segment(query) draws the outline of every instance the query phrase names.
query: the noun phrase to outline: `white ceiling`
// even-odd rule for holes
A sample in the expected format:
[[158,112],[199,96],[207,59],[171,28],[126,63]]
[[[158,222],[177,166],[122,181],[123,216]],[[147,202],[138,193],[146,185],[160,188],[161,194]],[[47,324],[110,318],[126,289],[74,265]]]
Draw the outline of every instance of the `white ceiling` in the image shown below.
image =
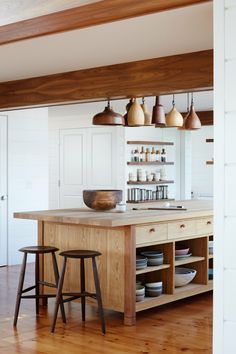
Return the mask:
[[75,7],[97,2],[99,0],[49,0],[51,1],[45,0],[0,0],[0,26],[15,22],[21,21],[55,12],[64,10]]
[[213,47],[213,3],[205,3],[196,5],[117,22],[59,34],[42,37],[0,46],[0,82],[39,76],[56,73],[112,64],[165,56],[209,49]]

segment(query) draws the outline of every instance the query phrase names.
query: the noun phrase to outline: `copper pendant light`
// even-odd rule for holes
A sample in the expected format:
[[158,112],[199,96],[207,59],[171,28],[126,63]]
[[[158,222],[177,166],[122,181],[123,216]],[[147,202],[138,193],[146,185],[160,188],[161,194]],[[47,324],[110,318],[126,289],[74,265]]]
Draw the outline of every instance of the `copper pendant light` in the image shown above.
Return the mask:
[[175,108],[175,103],[174,96],[173,94],[173,99],[172,103],[173,107],[170,112],[166,115],[166,126],[169,127],[182,127],[183,125],[183,117],[179,111]]
[[151,120],[151,115],[148,111],[148,110],[147,106],[145,102],[145,98],[143,96],[142,101],[141,107],[144,113],[144,125],[147,126],[151,126],[152,124],[151,125],[152,121],[151,123],[152,118]]
[[191,94],[187,93],[187,108],[185,118],[184,116],[183,126],[178,128],[178,130],[185,130],[185,123],[187,118],[189,114],[190,105],[189,104],[189,95]]
[[106,125],[123,126],[125,125],[125,121],[123,116],[121,114],[114,112],[112,108],[110,106],[110,102],[108,99],[108,104],[105,108],[104,111],[97,114],[93,117],[93,125]]
[[198,116],[195,111],[193,99],[193,92],[192,95],[190,110],[189,113],[186,118],[184,124],[184,129],[187,130],[196,130],[201,128],[201,122]]
[[155,127],[165,127],[166,125],[166,121],[164,109],[163,105],[160,104],[160,97],[158,96],[156,96],[156,101],[154,107],[153,105],[152,120],[152,124],[155,124]]

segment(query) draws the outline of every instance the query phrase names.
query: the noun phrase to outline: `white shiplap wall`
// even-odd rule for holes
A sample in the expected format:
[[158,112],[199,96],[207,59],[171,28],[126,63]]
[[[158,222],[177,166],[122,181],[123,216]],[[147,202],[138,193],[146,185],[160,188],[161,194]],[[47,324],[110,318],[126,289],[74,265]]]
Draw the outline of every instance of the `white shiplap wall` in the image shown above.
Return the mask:
[[235,86],[236,82],[236,0],[214,0],[215,39],[215,133],[215,181],[214,185],[215,205],[215,258],[214,262],[215,274],[214,317],[214,354],[236,354],[236,341],[235,337],[236,329],[236,259],[235,255],[236,245],[236,239],[235,235],[236,225],[236,188],[235,184],[236,178],[236,141],[235,137],[236,129],[236,90]]
[[200,130],[192,132],[192,165],[191,174],[192,186],[192,190],[194,197],[213,197],[213,172],[214,168],[213,165],[207,165],[206,161],[212,160],[214,151],[214,143],[206,143],[206,138],[214,138],[213,133],[213,126],[203,126]]

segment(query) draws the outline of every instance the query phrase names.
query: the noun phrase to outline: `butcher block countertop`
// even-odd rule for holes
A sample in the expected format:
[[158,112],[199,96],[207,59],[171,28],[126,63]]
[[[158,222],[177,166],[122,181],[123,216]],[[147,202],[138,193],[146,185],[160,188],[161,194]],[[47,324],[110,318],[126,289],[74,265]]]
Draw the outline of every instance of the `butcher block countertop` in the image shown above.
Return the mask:
[[123,213],[118,212],[114,210],[101,212],[92,210],[87,208],[73,209],[68,209],[46,210],[38,211],[18,212],[14,213],[14,217],[17,218],[68,224],[78,224],[90,226],[114,227],[143,224],[155,222],[178,220],[190,218],[213,216],[213,205],[212,201],[206,200],[187,200],[183,201],[175,201],[170,204],[173,205],[182,205],[188,210],[132,210],[133,207],[140,209],[151,207],[163,207],[165,203],[157,202],[158,203],[129,205],[127,211]]

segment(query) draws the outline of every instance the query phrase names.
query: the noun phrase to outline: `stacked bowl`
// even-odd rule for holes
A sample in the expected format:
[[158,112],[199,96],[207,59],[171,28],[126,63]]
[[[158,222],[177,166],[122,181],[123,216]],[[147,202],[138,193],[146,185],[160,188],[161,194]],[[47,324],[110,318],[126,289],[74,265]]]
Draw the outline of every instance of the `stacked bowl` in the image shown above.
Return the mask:
[[137,255],[136,258],[136,270],[142,269],[147,267],[147,257],[146,257],[142,255]]
[[145,287],[142,285],[138,283],[136,283],[136,302],[139,302],[144,300],[145,294]]
[[178,287],[186,285],[191,282],[194,278],[196,276],[197,272],[196,270],[182,267],[176,267],[175,270],[175,287]]
[[148,283],[145,284],[145,295],[148,297],[156,297],[161,295],[162,293],[163,284],[161,280],[160,282],[156,282]]
[[147,265],[150,266],[157,266],[162,265],[164,260],[164,256],[162,251],[144,251],[146,252],[141,252],[141,255],[146,257],[147,259]]

